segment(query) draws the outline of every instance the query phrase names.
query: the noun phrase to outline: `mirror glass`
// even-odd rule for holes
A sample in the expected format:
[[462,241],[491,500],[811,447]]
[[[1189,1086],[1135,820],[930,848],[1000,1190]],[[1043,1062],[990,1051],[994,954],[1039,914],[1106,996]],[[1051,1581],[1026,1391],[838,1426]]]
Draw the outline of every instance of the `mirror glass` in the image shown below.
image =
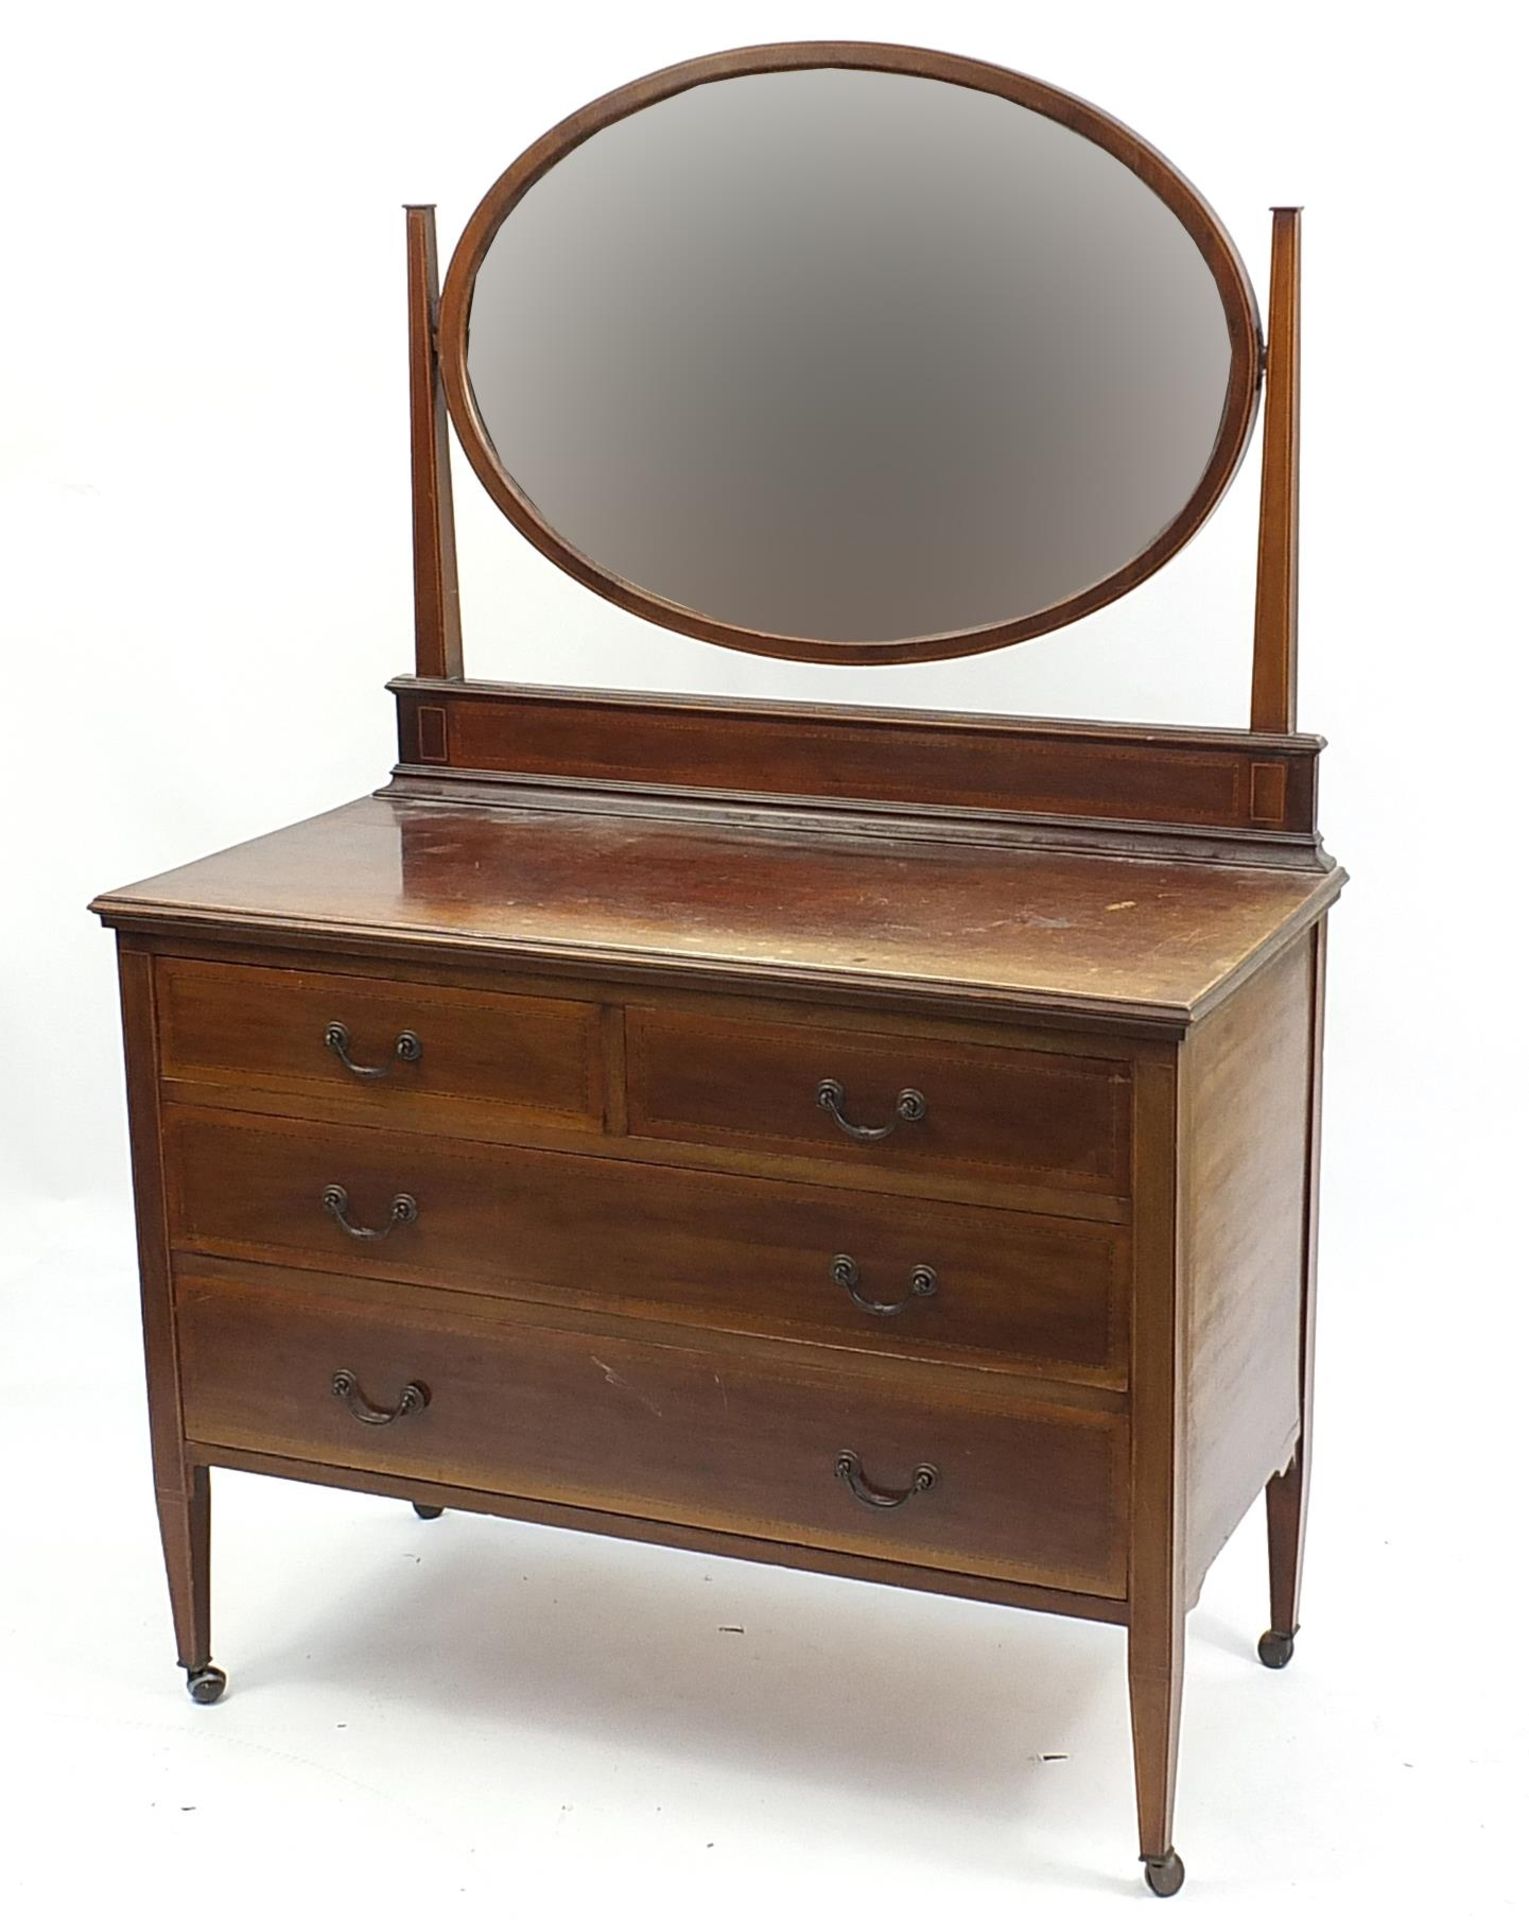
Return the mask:
[[812,69],[751,74],[694,86],[609,124],[565,154],[516,202],[486,250],[472,294],[466,369],[484,434],[503,470],[561,544],[651,597],[757,634],[880,646],[1018,622],[1085,594],[1130,566],[1185,512],[1223,435],[1234,361],[1227,309],[1206,257],[1172,208],[1111,152],[1056,120],[995,94],[917,75],[871,70]]

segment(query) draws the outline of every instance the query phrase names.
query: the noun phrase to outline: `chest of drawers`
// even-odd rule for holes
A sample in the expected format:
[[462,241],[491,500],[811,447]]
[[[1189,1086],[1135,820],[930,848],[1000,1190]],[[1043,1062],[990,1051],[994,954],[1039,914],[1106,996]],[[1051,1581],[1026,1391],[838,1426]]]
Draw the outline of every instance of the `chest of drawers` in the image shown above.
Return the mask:
[[[1272,1617],[1258,1654],[1279,1668],[1295,1645],[1309,1462],[1326,917],[1344,882],[1317,834],[1318,737],[1296,732],[1300,210],[1274,209],[1265,335],[1253,282],[1217,212],[1156,147],[1076,96],[998,65],[922,48],[834,41],[733,48],[632,80],[536,138],[487,190],[440,278],[432,207],[405,209],[415,674],[396,680],[399,762],[382,792],[95,903],[119,937],[155,1480],[180,1660],[196,1701],[217,1700],[207,1583],[210,1470],[242,1469],[525,1519],[1083,1617],[1125,1628],[1144,1877],[1164,1897],[1185,1879],[1171,1834],[1187,1611],[1232,1528],[1265,1495]],[[1207,521],[1242,462],[1264,405],[1248,728],[1210,729],[511,685],[465,677],[448,428],[487,494],[543,557],[623,612],[609,636],[635,647],[645,623],[743,653],[842,669],[947,662],[1051,634],[1144,586]],[[513,622],[532,678],[562,656],[548,598]]]
[[[467,1508],[1082,1616],[1126,1626],[1144,1855],[1167,1857],[1186,1612],[1212,1558],[1252,1500],[1269,1486],[1273,1616],[1265,1657],[1281,1659],[1294,1635],[1309,1367],[1316,1092],[1325,911],[1342,876],[1187,869],[1056,853],[928,852],[663,821],[623,825],[617,860],[608,819],[378,797],[96,903],[119,930],[156,1481],[180,1658],[196,1699],[216,1699],[208,1583],[209,1468],[243,1468],[402,1497],[426,1516]],[[771,901],[802,861],[862,901],[785,961],[762,950],[790,909]],[[1082,1004],[1047,985],[1044,967],[1103,972],[1121,914],[1136,914],[1137,979]],[[571,938],[598,865],[602,924]],[[741,884],[719,905],[714,877],[725,860]],[[915,903],[941,934],[909,940]],[[697,932],[697,953],[673,951],[673,926]],[[339,899],[302,875],[342,874]],[[652,917],[657,871],[673,897]]]

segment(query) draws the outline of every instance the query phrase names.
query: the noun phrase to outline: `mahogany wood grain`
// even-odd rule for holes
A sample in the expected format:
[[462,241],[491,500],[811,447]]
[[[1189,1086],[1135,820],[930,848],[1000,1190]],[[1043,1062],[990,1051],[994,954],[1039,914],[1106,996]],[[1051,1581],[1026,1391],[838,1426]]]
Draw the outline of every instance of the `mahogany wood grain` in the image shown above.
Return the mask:
[[[1217,274],[1232,331],[1233,379],[1221,448],[1184,518],[1091,604],[1144,578],[1213,508],[1251,428],[1259,342],[1250,289],[1216,217],[1152,149],[1081,101],[955,56],[837,44],[740,50],[652,77],[584,109],[523,155],[478,210],[451,267],[437,342],[433,218],[409,209],[410,351],[418,675],[396,682],[401,763],[391,789],[95,901],[118,936],[154,1484],[180,1662],[209,1662],[209,1468],[230,1467],[1125,1625],[1141,1851],[1158,1864],[1171,1853],[1187,1613],[1213,1556],[1266,1479],[1273,1629],[1295,1633],[1311,1455],[1325,918],[1344,883],[1316,833],[1317,738],[1294,735],[1300,217],[1276,209],[1251,733],[463,683],[442,384],[463,389],[470,281],[498,218],[576,138],[685,84],[796,64],[886,66],[999,90],[1100,141],[1166,197]],[[851,1119],[880,1125],[904,1085],[927,1096],[928,1117],[878,1143],[844,1140],[813,1097],[820,1078],[842,1081]],[[879,1299],[926,1263],[938,1290],[893,1319],[864,1316],[829,1273],[842,1252]],[[347,1238],[318,1200],[333,1179],[366,1224],[401,1190],[417,1196],[419,1218],[381,1242]],[[322,1044],[332,1018],[371,1065],[407,1027],[425,1042],[419,1063],[361,1083]],[[359,1423],[330,1389],[342,1366],[379,1405],[423,1380],[429,1405],[382,1427]],[[939,1481],[895,1509],[862,1506],[833,1468],[844,1447],[888,1493],[928,1461]]]
[[1313,983],[1309,1053],[1307,1144],[1301,1296],[1300,1377],[1300,1432],[1289,1465],[1267,1483],[1266,1512],[1270,1566],[1271,1629],[1292,1638],[1299,1628],[1300,1601],[1310,1481],[1317,1291],[1317,1252],[1320,1172],[1323,1050],[1326,990],[1327,921],[1324,917],[1313,932]]
[[916,1006],[918,1013],[995,1014],[1172,1033],[1203,1013],[1264,955],[1298,937],[1338,894],[1346,875],[1287,872],[811,833],[372,797],[97,900],[109,924],[187,934],[237,931],[241,940],[508,963],[704,987],[741,987],[761,997],[819,994]]
[[[198,1278],[181,1280],[176,1297],[187,1435],[198,1442],[489,1490],[910,1563],[1119,1597],[1125,1592],[1126,1421],[1119,1415],[1026,1400],[985,1373],[910,1365],[902,1391],[794,1368],[787,1351],[752,1342],[733,1355],[689,1351],[676,1336],[637,1338],[520,1326],[511,1340],[462,1311],[399,1310],[392,1293],[371,1308],[353,1296],[328,1301],[316,1279],[299,1291]],[[428,1407],[385,1426],[362,1425],[330,1389],[339,1368],[353,1370],[370,1401],[388,1406],[415,1380],[428,1390]],[[875,1491],[901,1492],[922,1463],[938,1468],[938,1486],[890,1512],[865,1507],[833,1470],[840,1449],[855,1450]]]
[[[942,1168],[992,1180],[1024,1178],[1028,1183],[1122,1195],[1127,1189],[1128,1070],[1122,1061],[908,1040],[847,1029],[801,1029],[775,1018],[745,1022],[631,1005],[627,1011],[628,1127],[633,1135],[682,1141],[731,1140],[742,1146],[786,1148],[839,1162],[871,1163],[898,1173]],[[816,1095],[827,1079],[843,1086],[845,1122],[891,1133],[870,1143],[850,1138]],[[928,1108],[916,1122],[897,1119],[897,1101],[904,1090],[920,1094]]]
[[435,207],[415,204],[406,208],[411,470],[412,483],[416,661],[419,674],[459,680],[463,670],[462,642],[450,464],[445,402],[436,344],[438,278]]
[[[337,1305],[352,1301],[361,1311],[395,1309],[404,1316],[417,1311],[438,1313],[503,1330],[506,1338],[518,1338],[520,1329],[563,1331],[582,1339],[610,1334],[618,1338],[682,1344],[688,1351],[733,1359],[754,1345],[749,1337],[702,1323],[649,1328],[619,1304],[607,1300],[576,1304],[552,1294],[533,1300],[505,1294],[423,1290],[416,1282],[328,1271],[319,1280],[325,1297]],[[821,1374],[831,1382],[843,1379],[847,1367],[867,1387],[878,1383],[896,1397],[910,1377],[909,1369],[926,1370],[928,1363],[897,1352],[890,1344],[848,1352],[828,1343],[795,1340],[788,1348],[773,1341],[771,1346],[788,1355],[795,1374]],[[178,1250],[171,1258],[175,1281],[207,1279],[262,1288],[273,1285],[298,1293],[313,1289],[315,1269]],[[1022,1381],[1009,1378],[1008,1385],[1028,1402],[1118,1415],[1127,1409],[1118,1389],[1026,1372]],[[983,1375],[994,1392],[1005,1384],[992,1370],[960,1364],[962,1378]]]
[[605,978],[592,966],[554,977],[540,964],[522,965],[493,950],[465,950],[440,959],[422,952],[386,953],[352,951],[342,942],[317,955],[310,941],[285,946],[254,936],[239,938],[227,927],[190,936],[128,931],[118,934],[118,948],[163,960],[194,960],[213,964],[318,974],[326,979],[427,987],[448,987],[564,1003],[588,1003],[622,1016],[624,1001],[717,1017],[786,1020],[799,1029],[853,1029],[914,1039],[966,1042],[985,1047],[1013,1046],[1029,1053],[1135,1058],[1177,1058],[1176,1036],[1126,1033],[1103,1048],[1094,1028],[998,1011],[967,1015],[923,1008],[909,998],[893,1005],[863,1004],[854,991],[810,998],[749,995],[730,984],[709,989],[649,978],[635,994],[630,977],[615,969]]
[[1255,732],[1293,733],[1296,724],[1300,366],[1300,275],[1301,209],[1282,206],[1273,210],[1265,410],[1250,723]]
[[[180,1107],[166,1115],[172,1166],[172,1240],[181,1251],[407,1281],[417,1285],[611,1309],[649,1319],[1028,1372],[1123,1389],[1127,1354],[1126,1234],[1119,1228],[766,1180],[618,1163],[581,1155],[485,1147],[364,1128],[323,1126]],[[330,1181],[343,1185],[361,1222],[384,1222],[392,1195],[405,1191],[418,1202],[418,1218],[378,1241],[354,1241],[320,1206],[318,1196]],[[914,1268],[929,1266],[936,1289],[893,1317],[868,1315],[833,1275],[840,1254],[855,1260],[866,1297],[896,1302],[908,1296]]]
[[1132,1122],[1134,1202],[1131,1391],[1130,1599],[1127,1658],[1141,1855],[1160,1860],[1171,1852],[1183,1688],[1186,1614],[1185,1541],[1186,1486],[1185,1303],[1182,1257],[1182,1114],[1180,1064],[1152,1063],[1137,1072]]
[[[577,1135],[562,1123],[545,1124],[509,1108],[463,1103],[452,1112],[450,1137],[466,1145],[513,1146],[563,1153],[574,1149],[597,1154],[601,1163],[746,1176],[860,1197],[867,1208],[886,1195],[992,1208],[1039,1217],[1121,1226],[1130,1220],[1130,1201],[1126,1197],[1011,1178],[996,1181],[991,1170],[898,1169],[871,1158],[858,1161],[748,1147],[738,1143],[712,1144],[643,1138],[629,1134]],[[162,1092],[166,1111],[182,1107],[354,1127],[358,1118],[351,1104],[308,1095],[276,1093],[229,1083],[164,1082]],[[420,1118],[399,1110],[389,1131],[444,1138],[437,1113]]]
[[1301,1279],[1305,1253],[1314,935],[1309,935],[1193,1031],[1184,1053],[1183,1226],[1187,1411],[1186,1516],[1189,1591],[1195,1593],[1208,1566],[1267,1482],[1289,1460],[1300,1420]]
[[925,832],[932,804],[944,815],[994,819],[1086,820],[1200,830],[1208,849],[1216,836],[1248,834],[1267,854],[1280,836],[1315,848],[1316,769],[1322,741],[1314,737],[930,712],[407,679],[398,679],[399,755],[403,768],[454,769],[578,787],[830,804],[912,812]]
[[1128,1604],[1122,1599],[986,1578],[949,1568],[932,1568],[784,1542],[589,1509],[389,1474],[191,1441],[187,1452],[198,1464],[279,1477],[475,1513],[844,1578],[1119,1625],[1125,1622]]
[[153,1482],[179,1662],[190,1671],[206,1666],[210,1659],[210,1495],[207,1471],[186,1458],[179,1392],[179,1367],[164,1190],[164,1149],[156,1065],[158,1040],[152,962],[146,955],[125,951],[118,956],[123,1026]]
[[[520,1075],[513,1062],[475,1082],[484,1098],[412,1098],[402,1075],[377,1083],[355,1083],[335,1061],[329,1077],[306,1079],[297,1070],[269,1076],[250,1052],[220,1064],[212,1058],[164,1073],[159,1096],[165,1103],[345,1124],[375,1120],[394,1130],[447,1134],[456,1140],[568,1149],[571,1129],[604,1158],[743,1173],[868,1193],[893,1192],[1110,1223],[1129,1218],[1126,1197],[1004,1173],[997,1192],[991,1168],[915,1158],[900,1166],[873,1155],[838,1158],[776,1144],[753,1146],[723,1134],[714,1142],[639,1137],[626,1132],[625,989],[618,983],[511,971],[495,958],[475,966],[455,955],[451,965],[202,938],[190,940],[121,933],[123,948],[153,955],[159,968],[191,962],[233,1006],[232,1021],[277,1019],[274,1035],[300,1067],[311,1049],[311,1022],[299,1012],[303,993],[376,994],[386,1003],[379,1030],[385,1047],[391,1019],[431,1001],[420,989],[449,988],[442,1001],[462,1028],[454,1071],[477,1074],[470,1062],[478,1008],[485,1009],[481,1051],[494,1053],[498,1011],[511,1008],[540,1034],[541,1013],[582,1014],[598,1026],[606,1131],[595,1146],[586,1132],[595,1122],[494,1097]],[[1059,1025],[924,1017],[908,1002],[891,1011],[861,1006],[784,1003],[643,984],[641,1007],[685,1016],[779,1025],[787,1017],[799,1038],[874,1040],[941,1056],[948,1046],[996,1050],[1098,1063],[1100,1040]],[[1108,1046],[1118,1063],[1173,1054],[1170,1041],[1112,1035]],[[182,989],[178,978],[160,998],[175,1001]]]
[[[600,1129],[606,1098],[600,1009],[587,1003],[476,988],[434,986],[324,972],[167,958],[156,965],[165,1079],[180,1097],[195,1098],[199,1087],[230,1084],[283,1097],[314,1095],[365,1124],[392,1125],[403,1120],[448,1131],[474,1124],[480,1108],[586,1131]],[[352,1057],[361,1065],[386,1069],[382,1079],[358,1079],[325,1043],[325,1029],[336,1020],[348,1029]],[[394,1041],[406,1031],[421,1043],[418,1060],[398,1060]]]

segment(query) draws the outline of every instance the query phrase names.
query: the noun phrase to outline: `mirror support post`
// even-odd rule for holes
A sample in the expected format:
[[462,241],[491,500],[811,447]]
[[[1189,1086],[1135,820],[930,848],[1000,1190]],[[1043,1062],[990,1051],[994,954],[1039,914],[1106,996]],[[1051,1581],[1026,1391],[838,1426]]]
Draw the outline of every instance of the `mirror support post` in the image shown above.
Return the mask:
[[1293,733],[1296,721],[1300,360],[1300,271],[1301,209],[1280,206],[1273,211],[1264,426],[1250,725],[1255,732]]
[[434,206],[410,205],[405,208],[407,225],[409,374],[416,655],[416,673],[420,678],[461,679],[463,672],[459,600],[446,412],[435,337],[439,290]]

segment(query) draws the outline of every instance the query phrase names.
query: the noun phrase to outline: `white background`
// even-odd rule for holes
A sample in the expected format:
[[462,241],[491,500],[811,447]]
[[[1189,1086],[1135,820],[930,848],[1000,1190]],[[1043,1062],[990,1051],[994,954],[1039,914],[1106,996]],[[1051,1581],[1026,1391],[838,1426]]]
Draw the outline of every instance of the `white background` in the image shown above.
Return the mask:
[[[1266,1616],[1257,1519],[1232,1542],[1193,1617],[1178,1830],[1196,1910],[1233,1917],[1381,1902],[1391,1913],[1519,1911],[1524,1773],[1521,1358],[1525,1344],[1522,1188],[1522,390],[1518,62],[1503,8],[1459,4],[1419,24],[1395,6],[748,4],[268,4],[256,7],[55,4],[12,19],[4,40],[0,700],[9,791],[0,908],[0,1322],[8,1568],[0,1582],[1,1889],[45,1917],[150,1896],[162,1913],[589,1911],[662,1904],[667,1913],[1117,1913],[1138,1887],[1120,1635],[1112,1631],[452,1516],[428,1529],[389,1503],[219,1476],[214,1649],[234,1676],[226,1703],[198,1714],[179,1691],[148,1496],[110,940],[83,913],[88,896],[369,790],[393,758],[387,677],[411,663],[401,201],[438,200],[444,253],[487,183],[554,119],[635,74],[729,43],[837,35],[928,43],[1017,66],[1097,100],[1167,150],[1219,207],[1263,286],[1269,202],[1307,204],[1302,724],[1328,734],[1322,824],[1354,878],[1332,940],[1320,1423],[1305,1631],[1291,1669],[1268,1675],[1249,1656]],[[470,670],[484,676],[1218,723],[1244,720],[1257,455],[1206,532],[1145,589],[1076,627],[997,656],[865,674],[745,659],[645,627],[578,589],[521,543],[462,472],[457,489]]]

